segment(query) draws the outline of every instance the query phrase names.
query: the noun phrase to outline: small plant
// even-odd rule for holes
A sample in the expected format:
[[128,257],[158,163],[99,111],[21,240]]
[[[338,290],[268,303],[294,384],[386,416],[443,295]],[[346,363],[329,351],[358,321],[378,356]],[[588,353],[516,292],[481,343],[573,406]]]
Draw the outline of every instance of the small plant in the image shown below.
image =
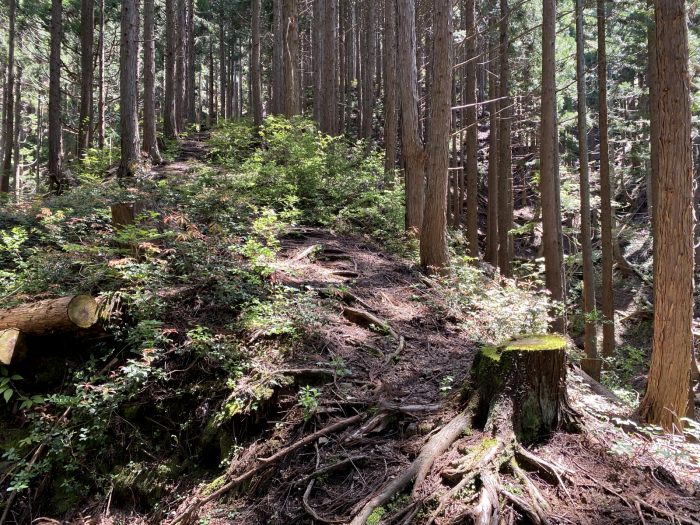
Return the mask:
[[440,394],[444,396],[448,395],[453,389],[454,377],[449,375],[442,378],[440,382],[439,389]]
[[299,392],[298,401],[303,410],[304,421],[309,421],[318,407],[321,393],[320,389],[306,385],[302,387]]
[[0,397],[2,397],[7,404],[14,395],[16,391],[12,383],[14,381],[23,380],[22,376],[18,375],[10,375],[8,369],[4,366],[0,368]]

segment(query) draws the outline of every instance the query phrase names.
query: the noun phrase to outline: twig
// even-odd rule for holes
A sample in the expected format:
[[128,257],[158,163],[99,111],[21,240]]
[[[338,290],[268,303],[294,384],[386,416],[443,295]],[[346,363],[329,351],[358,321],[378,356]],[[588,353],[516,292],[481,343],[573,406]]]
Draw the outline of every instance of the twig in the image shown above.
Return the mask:
[[386,357],[384,363],[386,365],[395,360],[403,351],[405,347],[405,340],[404,336],[399,336],[399,340],[397,348],[394,352]]

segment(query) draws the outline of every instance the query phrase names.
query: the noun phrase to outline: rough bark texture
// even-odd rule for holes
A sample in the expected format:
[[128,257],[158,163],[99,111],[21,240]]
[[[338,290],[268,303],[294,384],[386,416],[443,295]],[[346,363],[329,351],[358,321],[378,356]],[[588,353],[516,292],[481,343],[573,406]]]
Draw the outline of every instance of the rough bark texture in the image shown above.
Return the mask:
[[611,202],[612,198],[608,132],[607,83],[606,29],[605,6],[605,0],[597,0],[598,82],[599,127],[600,143],[600,164],[601,236],[602,266],[601,271],[602,288],[601,293],[603,321],[603,335],[602,356],[610,357],[614,354],[615,340],[613,288],[613,243],[612,239],[613,219]]
[[100,0],[99,30],[98,43],[98,92],[97,141],[99,149],[104,149],[105,141],[105,110],[106,106],[105,73],[105,52],[104,43],[105,21],[105,0]]
[[384,124],[385,158],[385,172],[388,178],[393,178],[396,161],[398,121],[397,100],[397,73],[396,69],[397,61],[396,8],[396,0],[385,0],[384,58],[385,80],[385,120]]
[[582,369],[596,380],[600,380],[600,361],[597,356],[596,339],[596,327],[592,317],[596,307],[595,300],[595,284],[591,236],[590,182],[589,177],[588,152],[588,135],[584,52],[583,0],[575,0],[576,18],[576,40],[577,44],[576,57],[578,129],[581,228],[580,239],[583,263],[583,312],[587,319],[584,325],[584,348],[586,359],[582,361]]
[[[546,285],[551,294],[552,300],[563,301],[565,296],[563,274],[563,253],[561,215],[560,207],[557,116],[556,111],[555,50],[556,28],[556,0],[543,0],[542,69],[541,135],[540,148],[541,165],[540,184],[544,254],[545,260],[545,277]],[[560,333],[565,333],[565,320],[562,313],[553,313],[552,329]]]
[[299,70],[299,44],[298,19],[298,11],[297,0],[284,0],[283,6],[284,12],[285,36],[284,59],[284,114],[288,117],[299,115],[301,111],[300,104],[299,89],[300,85]]
[[144,41],[143,46],[144,62],[143,66],[144,72],[143,117],[144,143],[144,150],[155,164],[159,164],[163,161],[158,148],[156,129],[155,96],[155,39],[154,0],[144,0]]
[[187,39],[186,16],[186,0],[174,0],[176,5],[175,12],[175,31],[172,38],[175,40],[175,112],[178,131],[183,131],[186,114],[186,49]]
[[80,29],[81,39],[81,56],[80,60],[81,74],[81,84],[80,107],[78,130],[78,157],[81,158],[90,146],[90,131],[92,127],[92,97],[93,75],[93,51],[94,29],[94,0],[81,0],[81,25]]
[[62,178],[62,136],[61,113],[61,92],[60,79],[61,57],[62,15],[62,0],[52,0],[51,31],[50,60],[48,134],[48,169],[51,190],[57,192],[61,192]]
[[321,73],[322,101],[320,108],[321,130],[332,135],[337,135],[337,83],[337,61],[336,46],[338,37],[337,28],[337,0],[327,0],[323,10],[322,33],[322,43],[321,47],[322,53]]
[[220,5],[221,9],[219,15],[219,76],[220,117],[225,119],[230,117],[228,110],[229,106],[227,103],[228,97],[228,83],[227,70],[228,72],[225,33],[225,27],[223,7]]
[[432,75],[431,106],[424,217],[420,240],[420,255],[422,268],[429,273],[444,273],[449,271],[449,259],[447,241],[447,202],[450,128],[451,124],[452,66],[453,32],[451,0],[433,0],[433,44],[431,60],[432,64]]
[[365,1],[362,12],[363,20],[363,25],[361,37],[362,48],[361,49],[362,74],[361,78],[362,84],[361,111],[361,123],[360,137],[366,139],[371,139],[373,130],[373,120],[375,101],[375,93],[374,88],[375,82],[376,48],[375,42],[376,38],[376,16],[374,7],[366,0]]
[[659,258],[655,266],[654,285],[654,328],[652,357],[647,390],[638,410],[645,421],[663,426],[667,430],[684,427],[680,419],[687,413],[692,343],[693,290],[693,205],[690,96],[688,70],[688,47],[685,2],[681,0],[657,0],[655,5],[657,65],[659,92],[665,95],[658,98],[659,153],[658,192],[655,217],[656,226],[655,251]]
[[27,352],[26,340],[23,332],[15,328],[9,328],[0,330],[0,364],[7,366],[17,363],[23,359]]
[[575,418],[568,402],[566,390],[566,342],[563,337],[554,335],[533,335],[519,338],[497,347],[484,347],[477,355],[473,368],[474,389],[478,396],[476,419],[482,422],[487,431],[493,431],[494,435],[506,436],[512,433],[520,443],[532,443],[556,430],[569,429]]
[[164,72],[165,80],[163,111],[164,129],[164,134],[167,139],[175,139],[178,133],[178,127],[175,110],[175,65],[176,59],[175,26],[175,4],[176,0],[166,0],[166,25],[165,29],[167,35],[164,62],[165,70]]
[[119,172],[120,177],[133,175],[139,162],[140,150],[140,142],[138,122],[138,40],[139,36],[138,27],[139,21],[138,0],[124,0],[122,4],[121,19],[120,69],[120,116],[121,158]]
[[478,215],[478,143],[476,78],[477,50],[477,34],[475,20],[475,0],[467,0],[465,13],[466,17],[466,67],[465,102],[466,138],[465,148],[466,152],[465,166],[466,186],[466,227],[469,255],[475,258],[479,258]]
[[23,305],[7,310],[0,310],[0,330],[4,329],[15,328],[29,335],[41,336],[56,333],[75,331],[80,328],[88,328],[94,325],[98,319],[98,304],[90,295],[77,295],[63,298],[44,300],[33,304]]
[[261,0],[252,0],[252,38],[251,61],[251,78],[252,100],[252,106],[253,118],[255,126],[262,125],[263,112],[262,107],[261,82],[260,61],[260,24]]
[[194,15],[195,11],[195,5],[194,0],[188,0],[187,7],[186,25],[187,29],[187,43],[186,47],[187,51],[186,60],[186,114],[188,123],[197,124],[196,91],[196,60],[195,37]]
[[14,130],[14,117],[15,95],[14,91],[15,75],[15,39],[16,13],[17,9],[16,0],[9,0],[8,5],[9,22],[8,41],[8,60],[5,102],[5,134],[4,151],[2,151],[2,165],[0,171],[0,193],[5,193],[9,192],[10,186],[10,177],[12,169],[12,161]]
[[278,115],[283,113],[283,109],[284,63],[283,59],[284,43],[284,32],[282,0],[273,0],[273,50],[272,73],[272,113]]
[[512,262],[514,251],[513,236],[511,232],[513,228],[513,190],[512,167],[511,130],[512,101],[509,96],[510,71],[508,54],[509,50],[509,13],[508,0],[500,0],[499,40],[500,48],[499,109],[499,128],[498,141],[499,153],[498,170],[499,202],[498,223],[499,246],[498,263],[501,274],[508,277],[512,276]]
[[417,69],[416,54],[415,0],[398,0],[398,82],[401,111],[401,150],[406,182],[406,229],[419,234],[423,221],[423,214],[425,186],[425,152],[419,134]]
[[[499,198],[498,183],[498,105],[497,98],[498,92],[496,71],[490,71],[488,78],[490,103],[489,108],[490,121],[489,130],[488,173],[488,198],[486,244],[486,260],[495,267],[498,265],[498,202]],[[489,54],[490,64],[489,69],[493,68],[497,61],[497,55],[496,24],[495,17],[492,17],[489,23],[491,37]]]

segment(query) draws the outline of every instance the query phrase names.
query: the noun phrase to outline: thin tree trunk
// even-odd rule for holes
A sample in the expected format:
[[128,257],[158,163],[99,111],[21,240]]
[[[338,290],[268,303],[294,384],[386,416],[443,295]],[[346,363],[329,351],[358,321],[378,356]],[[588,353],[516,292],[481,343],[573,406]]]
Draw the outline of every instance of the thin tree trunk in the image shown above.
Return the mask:
[[138,29],[139,20],[138,0],[123,0],[121,15],[120,76],[120,111],[121,133],[121,161],[119,171],[121,177],[134,175],[139,164],[140,144],[138,121]]
[[263,116],[261,94],[260,50],[260,27],[261,5],[261,0],[252,0],[252,32],[251,69],[252,107],[253,117],[255,126],[261,126]]
[[363,32],[361,36],[362,48],[361,58],[362,64],[362,105],[361,112],[362,124],[360,137],[368,140],[372,139],[375,98],[374,86],[375,82],[376,48],[375,42],[376,36],[376,18],[374,10],[371,5],[365,5],[363,16]]
[[465,113],[466,125],[466,164],[465,168],[467,201],[466,218],[466,227],[469,257],[479,258],[478,215],[478,144],[476,76],[477,34],[475,19],[475,0],[466,0],[466,61],[466,80],[464,101],[467,106]]
[[35,194],[39,194],[39,189],[41,185],[40,176],[41,157],[43,137],[43,111],[40,96],[37,96],[37,112],[36,135],[37,137],[35,155],[36,159],[35,168]]
[[104,42],[105,20],[105,0],[100,0],[99,30],[98,43],[98,114],[97,133],[98,147],[100,150],[104,149],[105,141],[105,118],[106,96],[104,77],[105,73],[105,59]]
[[13,142],[13,164],[12,168],[13,174],[13,181],[11,190],[15,195],[17,201],[19,201],[21,186],[22,167],[20,155],[20,146],[22,125],[21,118],[22,75],[22,67],[18,62],[15,83],[14,123]]
[[2,163],[2,167],[0,171],[0,193],[7,193],[10,189],[10,177],[12,170],[13,140],[14,134],[14,113],[15,95],[14,91],[15,75],[15,59],[16,13],[17,9],[16,0],[8,0],[9,27],[8,36],[8,70],[6,86],[5,123],[5,139]]
[[226,47],[226,35],[224,21],[224,15],[223,8],[222,6],[219,15],[219,64],[220,84],[219,88],[220,98],[220,115],[222,119],[226,119],[230,117],[228,113],[227,95],[228,91],[227,84],[227,78],[228,69]]
[[194,17],[195,5],[194,0],[188,0],[187,7],[187,18],[186,22],[187,32],[186,83],[186,93],[187,121],[191,124],[197,124],[196,95],[196,83],[195,34]]
[[62,20],[62,0],[52,0],[51,23],[50,64],[48,121],[48,166],[50,189],[57,193],[61,192],[63,179],[62,172],[62,138],[61,115],[61,93],[60,78],[61,56]]
[[272,104],[272,113],[278,115],[283,113],[284,98],[283,94],[284,90],[284,41],[283,0],[273,0],[273,51],[272,74],[272,91],[273,95]]
[[187,41],[186,14],[186,0],[175,0],[176,5],[175,16],[175,31],[174,35],[175,43],[175,111],[177,127],[178,131],[183,131],[185,122],[187,109],[186,104],[186,45]]
[[216,108],[214,94],[214,65],[213,42],[214,38],[212,32],[209,35],[209,44],[208,59],[209,63],[208,68],[209,68],[207,80],[208,113],[207,118],[207,127],[210,128],[214,125],[216,118],[215,111],[216,113]]
[[398,85],[401,109],[401,145],[402,161],[405,169],[406,191],[406,230],[419,236],[423,223],[423,215],[425,196],[425,170],[426,154],[419,133],[418,104],[419,104],[416,56],[415,0],[398,0]]
[[284,112],[285,116],[290,117],[300,114],[300,103],[299,88],[300,84],[299,73],[299,44],[298,21],[298,13],[297,0],[285,0],[283,5],[284,11],[285,37],[284,60],[284,81],[285,85],[284,94]]
[[176,62],[176,44],[175,40],[176,32],[176,17],[175,10],[177,0],[166,0],[166,45],[164,61],[164,84],[165,82],[164,95],[163,115],[164,123],[164,135],[168,140],[173,140],[177,137],[178,131],[178,124],[176,114],[176,84],[175,80]]
[[318,124],[322,130],[322,117],[323,77],[324,72],[323,67],[323,47],[325,43],[324,34],[324,24],[326,0],[314,0],[313,5],[313,17],[311,23],[311,64],[313,91],[314,95],[313,100],[313,118]]
[[601,295],[602,301],[603,337],[602,353],[603,357],[613,357],[615,341],[613,282],[613,242],[612,238],[613,224],[611,174],[611,168],[609,155],[608,124],[606,30],[605,0],[597,0],[598,89],[600,151],[600,190],[601,209],[602,291]]
[[496,33],[496,19],[492,16],[489,22],[489,30],[490,34],[488,76],[490,102],[489,107],[489,134],[488,173],[487,177],[488,187],[488,198],[486,244],[486,260],[495,267],[498,265],[498,245],[499,241],[498,230],[498,203],[499,199],[498,182],[498,109],[499,105],[497,101],[498,89],[498,80],[494,70],[498,55]]
[[596,341],[596,326],[593,317],[595,310],[595,281],[593,263],[591,232],[590,188],[588,157],[588,130],[586,96],[584,26],[584,12],[583,0],[574,0],[576,13],[576,60],[578,127],[578,139],[580,182],[580,200],[581,222],[580,240],[582,252],[583,266],[583,291],[582,296],[583,302],[582,309],[585,317],[584,324],[584,351],[587,359],[583,360],[582,364],[583,370],[596,380],[600,380],[600,361],[597,354]]
[[652,355],[646,394],[640,404],[639,413],[643,421],[661,426],[668,431],[684,428],[682,418],[689,414],[689,392],[692,343],[693,295],[693,210],[690,90],[688,68],[688,35],[686,21],[686,9],[684,0],[655,0],[656,54],[659,93],[657,110],[660,144],[658,155],[659,168],[655,218],[656,223],[655,252],[659,257],[654,270],[654,326]]
[[385,145],[385,173],[388,181],[393,179],[395,170],[398,132],[397,89],[396,85],[397,81],[397,60],[396,7],[396,0],[385,0],[384,64],[385,74],[385,121],[384,125]]
[[[540,186],[542,214],[543,243],[545,262],[545,277],[546,285],[554,301],[563,302],[565,298],[563,272],[563,256],[562,233],[559,187],[558,136],[556,107],[555,54],[556,26],[556,0],[543,0],[542,60],[541,145],[541,163]],[[565,333],[566,323],[562,311],[553,311],[552,329],[559,333]]]
[[162,163],[162,158],[160,154],[157,141],[156,126],[155,97],[155,16],[154,0],[144,0],[144,42],[143,47],[144,59],[144,83],[143,106],[144,150],[149,156],[154,164],[158,164]]
[[431,60],[432,64],[431,117],[428,151],[425,204],[423,223],[420,240],[420,254],[422,267],[429,273],[449,273],[449,260],[447,242],[447,203],[449,152],[449,143],[451,124],[452,62],[453,39],[452,24],[452,0],[433,0],[433,46]]
[[337,57],[336,52],[337,30],[337,0],[327,0],[323,11],[321,53],[322,59],[321,67],[322,77],[321,131],[333,135],[337,134]]
[[510,72],[508,55],[509,51],[509,13],[508,0],[500,0],[499,42],[500,46],[500,70],[499,93],[500,97],[499,108],[499,131],[498,136],[499,154],[498,169],[499,203],[498,222],[499,248],[498,261],[501,274],[507,277],[512,276],[513,238],[511,231],[513,227],[513,189],[511,136],[512,100],[509,95],[509,82]]
[[81,38],[81,56],[80,60],[81,70],[81,86],[80,107],[77,144],[78,148],[78,158],[82,158],[90,146],[89,137],[89,131],[92,127],[93,67],[94,14],[94,0],[81,0],[81,26],[80,30]]

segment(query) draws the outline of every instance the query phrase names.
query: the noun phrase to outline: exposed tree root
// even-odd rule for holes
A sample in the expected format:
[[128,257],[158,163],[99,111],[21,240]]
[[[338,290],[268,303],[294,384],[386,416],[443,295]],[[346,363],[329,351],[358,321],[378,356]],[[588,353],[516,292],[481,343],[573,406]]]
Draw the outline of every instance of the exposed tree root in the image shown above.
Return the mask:
[[354,323],[367,328],[374,326],[378,329],[382,329],[386,331],[398,340],[399,336],[395,330],[383,319],[369,312],[353,308],[347,307],[342,311],[345,318]]
[[415,496],[418,488],[427,475],[435,459],[445,452],[464,431],[471,426],[471,412],[466,411],[461,413],[453,419],[438,432],[431,437],[412,464],[399,475],[381,488],[374,496],[361,507],[350,523],[350,525],[364,525],[375,509],[383,505],[413,482],[413,495]]
[[296,255],[292,260],[296,262],[302,260],[306,258],[315,252],[321,251],[323,248],[323,246],[319,244],[314,244],[309,246]]
[[314,472],[294,482],[295,485],[302,485],[318,477],[334,471],[342,469],[349,465],[359,464],[369,458],[365,455],[361,455],[359,456],[353,456],[327,466],[316,469]]
[[405,338],[402,336],[400,336],[397,348],[394,352],[386,356],[384,361],[385,365],[386,365],[397,359],[398,357],[403,351],[405,347]]
[[362,415],[355,415],[332,424],[297,441],[291,445],[283,449],[268,457],[258,459],[258,464],[241,474],[231,479],[220,488],[207,497],[203,499],[196,498],[188,507],[171,521],[169,525],[174,525],[180,523],[189,523],[195,515],[199,508],[208,503],[219,498],[222,495],[252,478],[263,471],[285,458],[289,454],[314,442],[320,437],[337,432],[357,423],[362,419]]

